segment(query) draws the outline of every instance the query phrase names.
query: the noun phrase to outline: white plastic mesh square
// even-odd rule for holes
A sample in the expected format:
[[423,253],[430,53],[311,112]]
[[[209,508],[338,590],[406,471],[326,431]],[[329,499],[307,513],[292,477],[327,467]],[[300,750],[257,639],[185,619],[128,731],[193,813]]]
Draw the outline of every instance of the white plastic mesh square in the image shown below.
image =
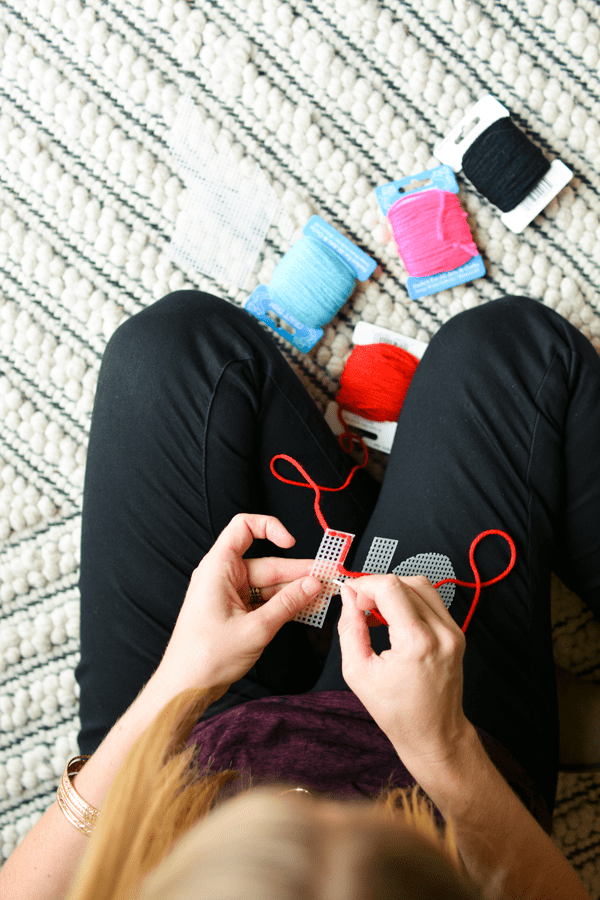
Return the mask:
[[[425,575],[433,584],[445,579],[456,577],[451,561],[447,556],[437,553],[427,553],[414,556],[404,561],[393,569],[393,574],[400,576]],[[455,584],[447,584],[441,586],[438,591],[446,607],[449,608],[454,597],[455,589]]]
[[322,582],[323,587],[313,602],[295,617],[295,621],[303,622],[320,628],[323,625],[331,597],[338,592],[339,586],[333,583],[333,579],[344,580],[344,576],[339,574],[338,567],[346,557],[354,536],[353,534],[326,529],[310,573]]
[[224,144],[217,151],[207,133],[201,116],[190,96],[186,95],[179,102],[177,115],[169,139],[169,147],[188,189],[186,204],[177,219],[175,233],[167,251],[170,259],[178,264],[189,266],[221,283],[243,288],[255,265],[270,225],[277,221],[285,239],[290,239],[292,224],[282,207],[273,188],[257,165],[249,174],[243,174],[239,162],[228,145]]

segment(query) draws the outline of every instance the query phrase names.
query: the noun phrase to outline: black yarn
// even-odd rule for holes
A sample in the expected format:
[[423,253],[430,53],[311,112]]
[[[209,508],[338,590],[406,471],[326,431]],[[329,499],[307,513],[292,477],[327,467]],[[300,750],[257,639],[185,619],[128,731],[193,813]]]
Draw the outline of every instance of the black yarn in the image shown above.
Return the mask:
[[495,122],[475,140],[465,153],[462,162],[463,173],[481,193],[503,212],[507,212],[515,208],[528,195],[535,185],[549,170],[550,164],[541,151],[513,122],[510,117],[505,116]]

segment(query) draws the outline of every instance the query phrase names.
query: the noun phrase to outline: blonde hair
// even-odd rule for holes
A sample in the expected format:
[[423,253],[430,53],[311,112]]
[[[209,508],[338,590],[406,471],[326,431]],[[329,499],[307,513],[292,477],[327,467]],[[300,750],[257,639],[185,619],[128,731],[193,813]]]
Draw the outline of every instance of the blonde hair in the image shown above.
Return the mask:
[[139,900],[255,900],[399,900],[473,900],[478,894],[459,874],[454,861],[445,853],[435,838],[425,837],[415,827],[405,826],[373,804],[343,804],[278,794],[272,789],[255,789],[225,803],[186,835],[157,869],[146,878]]
[[378,802],[342,803],[313,798],[303,800],[275,789],[256,788],[222,802],[228,784],[239,778],[239,772],[202,773],[194,766],[195,748],[184,746],[205,705],[201,691],[185,691],[168,704],[133,747],[112,786],[67,900],[192,900],[200,896],[208,900],[254,900],[364,900],[393,898],[467,900],[480,896],[460,873],[459,857],[450,827],[440,833],[428,800],[419,792],[387,791]]

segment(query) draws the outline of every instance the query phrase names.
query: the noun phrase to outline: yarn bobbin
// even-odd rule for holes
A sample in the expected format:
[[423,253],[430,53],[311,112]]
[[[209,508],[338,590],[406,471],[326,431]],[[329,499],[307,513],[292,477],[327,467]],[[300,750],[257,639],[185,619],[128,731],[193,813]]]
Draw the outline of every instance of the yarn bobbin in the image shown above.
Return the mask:
[[[358,434],[368,447],[390,454],[398,421],[385,420],[379,421],[367,418],[348,409],[341,409],[337,401],[330,401],[325,412],[325,418],[333,433],[339,437],[349,429]],[[403,350],[420,360],[427,347],[426,343],[391,330],[365,322],[358,322],[353,333],[353,342],[356,346],[367,345],[388,344]],[[365,381],[365,391],[369,390],[370,384]]]
[[316,214],[305,225],[302,238],[284,256],[274,271],[270,286],[259,285],[244,304],[246,310],[302,351],[307,353],[324,334],[322,326],[333,318],[350,297],[357,280],[365,281],[375,272],[376,262],[359,248]]
[[472,238],[466,214],[461,208],[457,195],[451,191],[433,190],[419,192],[396,201],[388,211],[388,217],[401,258],[409,275],[417,277],[425,277],[455,270],[469,262],[478,252]]
[[[418,202],[422,193],[429,191],[448,192],[457,195],[459,190],[458,184],[450,166],[443,165],[374,188],[381,211],[387,216],[395,208],[397,203]],[[413,276],[409,274],[406,285],[410,298],[417,299],[474,280],[486,274],[483,260],[471,238],[473,255],[464,263],[446,271],[432,269],[433,274],[422,276]],[[434,252],[447,235],[447,240],[454,240],[444,228],[440,228],[441,222],[435,216],[426,220],[431,231],[429,239],[429,252]],[[406,234],[406,241],[414,241],[414,235]],[[402,241],[395,235],[398,246],[400,251]],[[427,234],[422,234],[421,239],[427,240]],[[467,233],[463,230],[461,240]],[[465,218],[463,224],[468,229]],[[454,255],[450,253],[449,260]]]
[[[524,197],[512,208],[506,210],[499,218],[514,233],[521,233],[525,228],[571,180],[573,173],[559,158],[548,164],[538,148],[523,134],[519,138],[517,127],[511,122],[502,127],[502,119],[510,119],[509,110],[489,94],[481,98],[434,149],[434,154],[438,160],[449,167],[456,173],[460,172],[471,148],[487,136],[489,145],[485,150],[485,169],[494,180],[497,176],[502,191],[502,183],[508,184],[508,178],[527,178],[537,171],[538,176]],[[521,154],[530,154],[531,168]],[[480,184],[484,197],[487,180]],[[468,178],[469,167],[463,171]],[[480,142],[480,152],[484,151]]]

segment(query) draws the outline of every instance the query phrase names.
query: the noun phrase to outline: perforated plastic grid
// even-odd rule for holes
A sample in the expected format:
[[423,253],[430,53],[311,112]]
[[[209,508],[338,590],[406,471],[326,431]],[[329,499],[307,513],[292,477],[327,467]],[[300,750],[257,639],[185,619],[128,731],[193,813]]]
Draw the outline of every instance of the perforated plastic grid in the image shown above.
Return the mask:
[[[444,579],[456,577],[451,562],[447,556],[437,553],[426,553],[417,555],[405,560],[393,569],[393,573],[400,576],[424,575],[434,584]],[[455,584],[447,584],[441,586],[438,591],[447,609],[451,604],[455,591]]]
[[391,561],[398,542],[398,540],[375,537],[372,542],[362,570],[364,573],[373,574],[384,574],[388,572]]
[[332,579],[345,580],[338,572],[338,566],[345,559],[354,535],[329,529],[326,529],[310,574],[322,581],[323,587],[313,602],[295,617],[295,621],[303,622],[320,628],[323,624],[331,598],[338,590],[338,586],[333,583]]
[[243,288],[254,267],[271,222],[278,222],[285,237],[291,236],[291,222],[278,201],[277,195],[259,167],[242,169],[230,147],[223,143],[215,149],[199,112],[189,94],[180,99],[177,115],[169,139],[169,147],[188,190],[186,206],[179,214],[174,235],[168,250],[169,257],[176,263],[190,267],[221,282]]

